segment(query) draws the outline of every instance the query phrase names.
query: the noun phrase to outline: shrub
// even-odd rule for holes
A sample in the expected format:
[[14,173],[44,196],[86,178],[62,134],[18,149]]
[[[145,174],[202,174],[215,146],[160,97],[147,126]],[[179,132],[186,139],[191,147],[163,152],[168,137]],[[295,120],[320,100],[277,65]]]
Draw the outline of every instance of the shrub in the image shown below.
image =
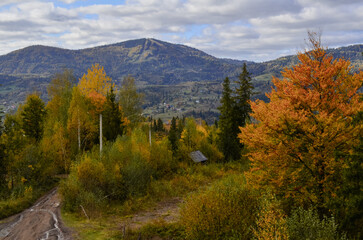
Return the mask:
[[105,184],[105,180],[106,172],[104,167],[102,163],[96,160],[92,159],[89,156],[85,155],[81,161],[77,166],[76,169],[77,173],[77,177],[79,181],[83,188],[89,191],[92,191],[97,188],[97,189],[101,189],[103,188]]
[[63,198],[63,208],[67,210],[72,212],[81,210],[81,205],[85,208],[87,212],[90,216],[94,216],[98,214],[98,210],[105,205],[105,196],[107,188],[106,176],[106,172],[104,167],[102,163],[97,160],[92,159],[89,155],[84,155],[81,160],[80,163],[72,167],[71,173],[67,180],[63,181],[60,185],[60,189],[59,190]]
[[289,236],[291,240],[299,240],[312,239],[321,240],[346,239],[344,235],[340,235],[337,230],[338,226],[335,221],[334,216],[329,218],[325,216],[321,221],[319,217],[317,211],[312,209],[306,210],[302,208],[298,208],[293,211],[292,212],[291,216],[287,219],[287,223]]
[[185,226],[186,236],[189,239],[248,239],[252,237],[252,228],[255,227],[259,203],[257,197],[250,191],[244,187],[244,178],[240,175],[232,175],[221,180],[207,189],[194,194],[189,197],[181,210],[181,223]]
[[176,171],[177,166],[177,162],[174,160],[172,152],[170,149],[169,144],[170,144],[167,138],[166,138],[162,141],[153,143],[153,145],[150,151],[150,161],[149,161],[153,169],[155,174],[154,173],[155,178],[159,179],[160,178],[171,177],[172,173]]
[[80,207],[79,206],[81,201],[80,201],[79,197],[82,190],[80,185],[74,172],[71,172],[71,173],[67,179],[61,182],[59,187],[59,191],[62,197],[62,206],[65,210],[73,212]]
[[215,163],[222,162],[224,158],[223,154],[220,152],[216,144],[211,144],[206,137],[200,142],[199,146],[199,150],[208,158],[208,163]]

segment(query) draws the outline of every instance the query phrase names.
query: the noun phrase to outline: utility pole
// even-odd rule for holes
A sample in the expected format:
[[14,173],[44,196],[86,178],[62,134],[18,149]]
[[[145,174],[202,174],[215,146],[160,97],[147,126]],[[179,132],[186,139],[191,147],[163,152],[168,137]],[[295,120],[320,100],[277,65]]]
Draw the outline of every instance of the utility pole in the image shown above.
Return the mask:
[[81,146],[80,133],[80,121],[79,110],[79,106],[77,109],[77,113],[78,117],[77,115],[78,119],[78,146],[79,152],[81,150]]
[[149,140],[150,148],[152,144],[151,143],[151,129],[152,125],[151,127],[152,121],[151,119],[149,127]]
[[103,145],[102,138],[102,113],[100,113],[100,158],[102,154],[102,143]]

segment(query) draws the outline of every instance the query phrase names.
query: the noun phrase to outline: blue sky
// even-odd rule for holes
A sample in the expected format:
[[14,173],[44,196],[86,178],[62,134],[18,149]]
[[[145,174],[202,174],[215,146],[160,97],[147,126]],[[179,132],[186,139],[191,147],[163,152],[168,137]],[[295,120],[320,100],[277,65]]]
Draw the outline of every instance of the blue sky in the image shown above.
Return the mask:
[[361,0],[212,0],[60,0],[53,1],[44,0],[0,0],[0,54],[5,54],[18,49],[37,44],[73,49],[79,49],[141,38],[154,38],[174,43],[183,44],[202,50],[214,56],[228,58],[258,61],[266,61],[301,51],[306,47],[305,42],[308,30],[322,32],[323,45],[327,47],[336,47],[363,43],[363,4]]

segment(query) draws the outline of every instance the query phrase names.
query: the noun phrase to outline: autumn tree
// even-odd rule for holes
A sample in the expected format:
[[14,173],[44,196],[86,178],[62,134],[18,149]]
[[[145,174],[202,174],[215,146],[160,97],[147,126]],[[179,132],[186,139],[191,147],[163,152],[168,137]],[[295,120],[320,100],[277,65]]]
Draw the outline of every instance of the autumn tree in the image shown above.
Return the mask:
[[82,95],[78,87],[74,87],[72,91],[72,97],[69,108],[68,113],[67,129],[69,136],[70,144],[72,153],[75,154],[82,149],[89,149],[92,145],[97,135],[97,126],[95,122],[90,113],[92,109],[92,107],[89,99]]
[[[48,95],[50,100],[46,106],[47,113],[47,117],[45,121],[44,134],[40,144],[43,155],[49,161],[53,162],[54,168],[61,172],[68,172],[70,165],[70,142],[68,137],[69,135],[67,131],[68,112],[72,98],[72,89],[76,81],[72,71],[66,69],[64,72],[55,74],[51,82],[48,86]],[[52,145],[48,143],[52,141]]]
[[132,76],[128,76],[123,79],[119,93],[120,99],[120,104],[123,112],[126,118],[130,121],[131,125],[134,125],[141,121],[142,117],[141,115],[142,111],[142,107],[143,95],[137,92],[137,90],[135,84],[135,80]]
[[4,121],[4,128],[3,133],[1,137],[1,141],[4,146],[4,156],[2,165],[5,167],[6,173],[10,182],[10,188],[12,189],[16,181],[16,176],[19,169],[16,168],[17,164],[22,158],[21,153],[27,144],[27,140],[24,133],[22,126],[22,116],[20,115],[20,111],[13,115],[7,114]]
[[45,105],[44,103],[37,94],[30,94],[32,95],[28,95],[26,102],[21,113],[22,119],[22,127],[24,131],[25,135],[36,140],[38,142],[41,138],[43,134],[43,130],[45,117],[46,113],[45,109]]
[[342,181],[342,170],[348,166],[343,159],[335,157],[337,152],[348,153],[359,143],[358,136],[362,136],[363,124],[356,125],[351,124],[355,115],[363,109],[363,103],[359,100],[360,94],[357,90],[362,86],[363,76],[362,72],[356,73],[351,72],[350,62],[343,59],[333,59],[320,45],[320,40],[316,38],[314,34],[310,34],[310,41],[313,46],[312,50],[297,54],[301,63],[290,69],[285,69],[282,73],[283,79],[273,78],[275,88],[267,95],[270,100],[269,104],[259,100],[252,103],[251,107],[253,112],[252,117],[256,119],[256,123],[251,123],[242,128],[239,136],[242,142],[248,144],[250,158],[252,167],[246,175],[249,185],[259,189],[267,188],[284,199],[289,199],[301,204],[311,204],[317,207],[321,215],[327,208],[328,202],[335,197]]
[[106,74],[103,67],[98,64],[94,64],[96,65],[92,65],[92,69],[88,69],[88,73],[83,75],[78,84],[81,93],[85,96],[90,99],[90,100],[95,107],[94,115],[95,114],[99,115],[99,119],[100,126],[99,124],[100,136],[99,138],[100,142],[100,152],[102,152],[102,113],[107,94],[110,90],[112,85],[112,79],[108,76]]
[[48,115],[47,118],[51,122],[60,121],[64,127],[67,123],[68,111],[71,99],[72,99],[72,89],[76,82],[76,79],[74,75],[72,70],[65,69],[62,73],[55,74],[47,89],[50,100],[46,106]]

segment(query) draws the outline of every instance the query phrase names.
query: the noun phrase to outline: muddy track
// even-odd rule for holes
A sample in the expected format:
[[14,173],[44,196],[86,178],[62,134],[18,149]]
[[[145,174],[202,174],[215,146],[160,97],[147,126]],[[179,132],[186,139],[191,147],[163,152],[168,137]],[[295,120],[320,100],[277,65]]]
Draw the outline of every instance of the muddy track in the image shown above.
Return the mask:
[[60,218],[60,199],[56,188],[48,194],[39,199],[33,206],[26,210],[5,220],[4,223],[0,223],[0,240],[6,240],[14,239],[21,240],[30,240],[35,239],[40,240],[51,239],[66,240],[71,239],[70,231],[65,227]]

